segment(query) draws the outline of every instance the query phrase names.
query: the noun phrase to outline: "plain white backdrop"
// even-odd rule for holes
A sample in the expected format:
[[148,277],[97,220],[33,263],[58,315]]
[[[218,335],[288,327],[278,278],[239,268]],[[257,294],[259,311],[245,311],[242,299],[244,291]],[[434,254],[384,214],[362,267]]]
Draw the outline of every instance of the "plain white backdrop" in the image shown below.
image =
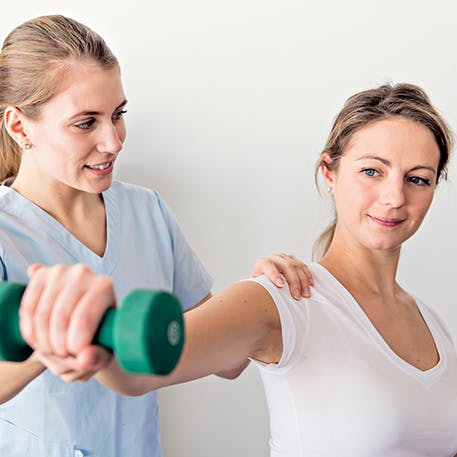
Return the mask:
[[[313,1],[301,0],[180,0],[112,2],[107,0],[67,2],[59,0],[24,1],[3,3],[0,22],[2,39],[11,28],[36,15],[61,13],[83,22],[103,36],[121,63],[124,85],[129,102],[127,118],[128,137],[116,173],[116,178],[158,189],[176,214],[188,238],[215,279],[213,292],[248,275],[255,258],[280,251],[294,254],[309,262],[313,240],[327,223],[331,208],[325,197],[319,197],[313,185],[314,166],[328,134],[332,120],[349,94],[388,82],[413,82],[425,89],[453,129],[457,131],[456,4],[453,0],[420,1],[392,0]],[[213,377],[160,391],[162,438],[165,457],[266,457],[268,453],[268,420],[262,385],[254,368],[250,367],[237,381],[225,381]],[[457,342],[456,253],[457,213],[456,166],[451,162],[450,180],[439,185],[432,209],[419,233],[405,245],[400,271],[401,284],[441,313]]]

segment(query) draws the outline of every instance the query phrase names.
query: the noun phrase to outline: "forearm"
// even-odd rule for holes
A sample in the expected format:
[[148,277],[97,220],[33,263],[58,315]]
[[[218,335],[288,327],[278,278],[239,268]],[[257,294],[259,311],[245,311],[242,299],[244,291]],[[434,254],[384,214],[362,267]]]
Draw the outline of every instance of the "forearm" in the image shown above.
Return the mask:
[[34,353],[28,359],[23,362],[0,362],[0,403],[4,403],[16,396],[26,385],[44,371],[46,368],[38,359]]
[[170,384],[168,383],[161,382],[162,377],[158,376],[140,375],[133,374],[123,371],[115,357],[112,357],[108,365],[104,368],[96,373],[95,378],[100,383],[109,389],[122,395],[135,396],[143,395],[148,392]]
[[[239,283],[191,311],[184,313],[186,338],[182,355],[174,371],[169,376],[137,376],[123,372],[116,361],[112,360],[109,365],[97,373],[96,378],[107,387],[119,393],[127,395],[141,395],[151,390],[200,378],[217,373],[234,379],[245,367],[249,357],[265,357],[265,362],[273,362],[277,355],[270,356],[277,350],[282,351],[279,317],[275,306],[269,294],[260,286],[254,283]],[[268,347],[268,354],[262,349]]]

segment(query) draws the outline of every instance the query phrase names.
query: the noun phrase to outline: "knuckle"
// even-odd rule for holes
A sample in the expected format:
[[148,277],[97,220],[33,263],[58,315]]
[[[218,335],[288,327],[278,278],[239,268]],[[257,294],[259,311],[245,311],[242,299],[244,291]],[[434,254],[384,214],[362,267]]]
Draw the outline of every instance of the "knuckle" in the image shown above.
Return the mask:
[[71,267],[71,271],[72,275],[76,277],[77,279],[81,279],[88,275],[91,271],[85,264],[81,263],[77,263]]
[[98,275],[94,280],[94,286],[99,290],[103,292],[111,291],[112,289],[112,284],[111,280],[108,276],[104,275]]
[[[52,278],[56,278],[62,275],[65,270],[65,266],[60,264],[49,267],[49,274],[51,277]],[[46,270],[45,272],[43,268],[43,274],[46,274]]]

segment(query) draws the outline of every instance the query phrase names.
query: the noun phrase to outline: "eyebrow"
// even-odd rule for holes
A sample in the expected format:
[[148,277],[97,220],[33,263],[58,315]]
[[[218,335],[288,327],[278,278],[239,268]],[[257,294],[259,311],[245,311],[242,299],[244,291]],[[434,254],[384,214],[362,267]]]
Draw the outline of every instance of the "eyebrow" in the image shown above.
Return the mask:
[[[391,163],[387,160],[384,158],[378,156],[372,155],[364,155],[354,160],[358,161],[368,159],[377,160],[389,167],[391,167]],[[435,174],[437,173],[436,172],[435,168],[425,165],[418,165],[411,168],[410,171],[412,171],[420,169],[426,169],[431,171]]]
[[[78,113],[77,113],[70,117],[69,121],[71,121],[76,118],[80,116],[96,116],[101,114],[100,112],[96,111],[82,111]],[[122,108],[127,104],[127,99],[124,100],[124,101],[115,108],[113,112],[117,111]]]

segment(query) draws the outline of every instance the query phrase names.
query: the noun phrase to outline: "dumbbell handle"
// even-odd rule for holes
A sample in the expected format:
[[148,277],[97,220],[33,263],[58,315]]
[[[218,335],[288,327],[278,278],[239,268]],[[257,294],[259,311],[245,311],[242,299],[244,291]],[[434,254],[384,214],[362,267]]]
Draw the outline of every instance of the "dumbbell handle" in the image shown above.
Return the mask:
[[[179,359],[182,349],[184,338],[184,329],[180,304],[174,296],[166,292],[160,291],[135,290],[124,299],[119,309],[109,308],[105,314],[93,339],[93,344],[102,346],[106,349],[114,352],[121,366],[127,371],[152,374],[168,374],[175,366]],[[17,283],[3,282],[0,286],[0,360],[17,361],[22,361],[29,357],[33,351],[24,340],[20,331],[18,311],[21,299],[26,286]]]

